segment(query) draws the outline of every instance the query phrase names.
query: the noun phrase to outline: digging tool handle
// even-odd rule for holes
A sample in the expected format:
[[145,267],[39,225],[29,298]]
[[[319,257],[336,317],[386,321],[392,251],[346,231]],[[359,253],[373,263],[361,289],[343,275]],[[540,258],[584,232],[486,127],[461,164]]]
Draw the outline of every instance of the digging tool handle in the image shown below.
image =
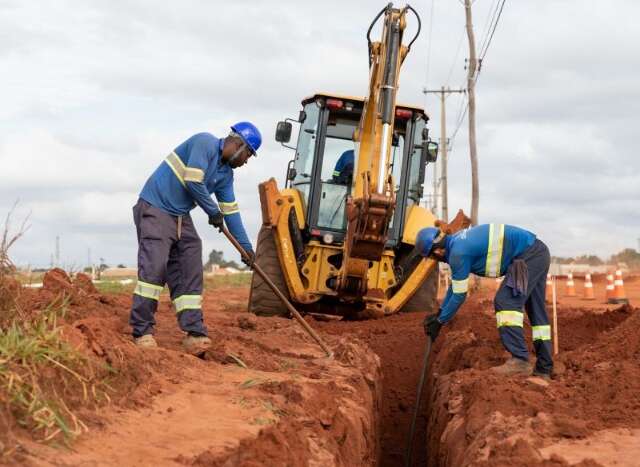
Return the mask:
[[[309,325],[286,297],[272,281],[262,269],[262,268],[254,262],[250,267],[265,281],[286,307],[293,316],[305,330],[319,345],[325,352],[328,357],[333,357],[333,353],[320,337]],[[243,258],[250,260],[249,256],[237,240],[233,237],[225,226],[222,226],[221,230],[227,238],[239,252]]]
[[413,440],[414,440],[416,424],[421,402],[425,378],[428,366],[429,358],[432,345],[432,339],[427,336],[427,340],[420,377],[418,385],[415,405],[406,449],[405,460],[405,467],[411,467],[412,459]]
[[553,315],[552,319],[553,321],[553,356],[558,355],[559,349],[558,333],[557,310],[557,297],[556,276],[552,276],[552,293]]

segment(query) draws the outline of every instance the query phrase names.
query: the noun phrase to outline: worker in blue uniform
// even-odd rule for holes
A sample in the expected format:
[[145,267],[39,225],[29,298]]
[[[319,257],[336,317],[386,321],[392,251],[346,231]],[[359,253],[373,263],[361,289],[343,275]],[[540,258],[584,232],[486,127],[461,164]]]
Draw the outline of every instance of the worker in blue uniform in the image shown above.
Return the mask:
[[334,171],[332,175],[332,182],[343,185],[351,185],[353,177],[354,167],[354,150],[346,150],[341,155],[335,164]]
[[418,233],[416,247],[420,254],[448,263],[451,269],[451,283],[438,313],[425,318],[425,331],[433,340],[437,338],[440,328],[452,319],[467,296],[470,273],[486,277],[505,277],[494,299],[497,325],[503,345],[512,356],[508,361],[493,369],[499,374],[532,374],[532,369],[528,360],[528,352],[523,330],[525,309],[532,327],[533,343],[537,359],[533,374],[550,379],[553,367],[551,348],[551,330],[545,306],[546,278],[550,263],[550,255],[547,246],[532,233],[514,226],[503,224],[486,224],[470,228],[448,235],[434,227],[424,228]]
[[[162,288],[167,283],[180,328],[187,333],[182,344],[188,352],[197,353],[210,344],[201,309],[203,281],[202,244],[189,213],[198,204],[209,217],[209,224],[220,230],[224,224],[248,253],[249,259],[242,259],[250,265],[255,255],[242,223],[233,188],[233,170],[243,166],[251,156],[255,156],[262,140],[259,130],[250,122],[239,122],[231,127],[231,132],[227,137],[219,139],[208,133],[198,133],[177,146],[164,160],[146,182],[133,209],[138,241],[138,279],[134,292],[129,322],[132,327],[134,342],[141,347],[157,347],[153,336],[155,321],[154,316]],[[213,201],[211,194],[215,195],[218,202]]]

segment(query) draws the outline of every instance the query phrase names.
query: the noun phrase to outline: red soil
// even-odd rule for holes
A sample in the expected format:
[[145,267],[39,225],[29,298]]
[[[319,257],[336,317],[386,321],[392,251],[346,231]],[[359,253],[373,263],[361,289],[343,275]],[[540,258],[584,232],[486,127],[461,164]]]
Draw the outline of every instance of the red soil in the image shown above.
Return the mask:
[[[75,444],[75,453],[63,453],[25,442],[26,458],[38,464],[74,465],[86,463],[221,465],[365,465],[402,466],[425,341],[422,329],[423,312],[361,322],[312,322],[336,352],[336,360],[330,363],[295,323],[280,319],[257,319],[245,313],[248,290],[239,288],[219,289],[206,294],[205,313],[214,344],[203,360],[182,353],[175,318],[164,295],[157,315],[159,351],[143,352],[131,344],[127,322],[129,296],[107,297],[68,289],[54,282],[31,301],[35,305],[65,291],[71,295],[70,320],[64,332],[77,347],[111,364],[119,371],[112,406],[81,414],[92,430]],[[434,347],[414,444],[414,465],[559,466],[633,465],[640,455],[640,310],[629,307],[611,307],[598,303],[562,300],[558,311],[560,354],[556,360],[558,373],[550,383],[534,378],[496,376],[488,369],[506,359],[495,326],[491,292],[484,290],[471,297],[451,324],[445,327]],[[634,291],[637,283],[632,279],[628,290]]]
[[[487,368],[504,360],[505,354],[499,343],[489,301],[476,298],[462,310],[435,346],[430,382],[428,447],[432,465],[571,465],[603,465],[635,465],[622,463],[616,451],[610,452],[600,449],[597,439],[604,433],[610,434],[612,430],[635,430],[640,428],[640,368],[637,363],[640,356],[640,310],[622,306],[609,312],[560,308],[558,312],[560,353],[556,360],[558,372],[550,384],[536,378],[516,377],[509,378],[493,375]],[[574,449],[554,450],[565,440],[583,440],[592,447],[588,450],[581,446]],[[622,450],[629,446],[624,437],[616,435],[607,443],[618,441]]]
[[82,280],[73,285],[62,271],[54,271],[45,278],[43,290],[26,292],[22,301],[35,314],[51,301],[71,300],[62,333],[71,344],[97,361],[109,364],[117,373],[109,378],[111,403],[100,407],[71,406],[90,430],[73,443],[73,452],[51,448],[31,441],[20,431],[13,433],[21,448],[14,455],[13,462],[36,465],[154,465],[247,466],[270,465],[374,465],[378,450],[376,419],[379,402],[380,363],[378,358],[359,341],[346,338],[329,338],[337,358],[328,361],[322,352],[294,321],[283,319],[258,319],[246,312],[247,288],[216,289],[205,294],[205,319],[214,343],[203,359],[185,354],[180,346],[182,336],[165,296],[161,296],[156,336],[160,349],[142,351],[132,343],[127,322],[131,296],[104,296],[96,293]]

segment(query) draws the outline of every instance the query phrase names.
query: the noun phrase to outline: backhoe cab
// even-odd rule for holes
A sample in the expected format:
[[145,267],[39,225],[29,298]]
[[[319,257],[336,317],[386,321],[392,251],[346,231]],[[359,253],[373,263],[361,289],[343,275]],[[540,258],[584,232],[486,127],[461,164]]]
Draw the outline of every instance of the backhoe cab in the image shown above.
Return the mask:
[[[418,255],[413,249],[417,232],[424,227],[436,225],[436,218],[419,204],[423,194],[426,164],[436,161],[438,146],[429,140],[428,117],[419,107],[396,105],[395,98],[400,67],[415,37],[407,46],[402,44],[406,13],[413,8],[394,9],[390,3],[374,20],[368,31],[370,74],[369,94],[363,98],[320,93],[304,99],[298,119],[278,122],[275,139],[296,152],[287,167],[284,187],[279,188],[273,178],[259,186],[263,220],[256,251],[256,261],[302,310],[359,317],[391,314],[399,311],[426,310],[435,307],[435,275],[429,276],[436,267],[436,261]],[[284,312],[277,299],[260,278],[254,275],[251,288],[250,311],[263,315],[280,315]],[[382,41],[372,43],[369,37],[374,23],[383,16]],[[299,126],[296,145],[289,146],[294,123]]]

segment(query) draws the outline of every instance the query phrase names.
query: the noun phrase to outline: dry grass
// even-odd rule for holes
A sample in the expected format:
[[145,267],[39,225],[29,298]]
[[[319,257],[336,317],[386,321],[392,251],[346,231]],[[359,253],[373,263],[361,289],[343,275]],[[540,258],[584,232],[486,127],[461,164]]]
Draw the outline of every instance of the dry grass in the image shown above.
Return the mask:
[[17,445],[16,430],[28,430],[37,441],[68,441],[76,435],[88,429],[75,413],[78,407],[92,406],[110,399],[106,392],[109,388],[103,377],[113,373],[104,363],[92,360],[70,346],[62,336],[58,321],[65,316],[67,302],[59,299],[44,310],[38,311],[21,309],[19,297],[21,286],[12,276],[15,272],[15,268],[9,256],[9,249],[28,229],[25,219],[18,231],[11,234],[10,224],[15,205],[6,218],[0,243],[0,461],[10,458]]
[[9,250],[15,243],[19,239],[25,234],[29,227],[27,223],[29,216],[24,219],[20,227],[16,232],[12,233],[11,228],[12,216],[17,206],[17,201],[7,215],[4,224],[0,241],[0,313],[4,314],[8,310],[16,307],[16,293],[20,288],[18,283],[13,277],[16,271],[15,266],[9,256]]
[[92,360],[70,346],[62,336],[58,320],[64,316],[66,303],[51,306],[30,320],[15,320],[8,326],[0,330],[0,412],[2,416],[0,423],[0,433],[7,433],[3,443],[9,450],[12,444],[12,432],[16,425],[31,432],[35,440],[42,441],[62,440],[66,442],[88,429],[73,410],[83,406],[92,406],[109,401],[109,387],[103,376],[112,372],[104,363]]

